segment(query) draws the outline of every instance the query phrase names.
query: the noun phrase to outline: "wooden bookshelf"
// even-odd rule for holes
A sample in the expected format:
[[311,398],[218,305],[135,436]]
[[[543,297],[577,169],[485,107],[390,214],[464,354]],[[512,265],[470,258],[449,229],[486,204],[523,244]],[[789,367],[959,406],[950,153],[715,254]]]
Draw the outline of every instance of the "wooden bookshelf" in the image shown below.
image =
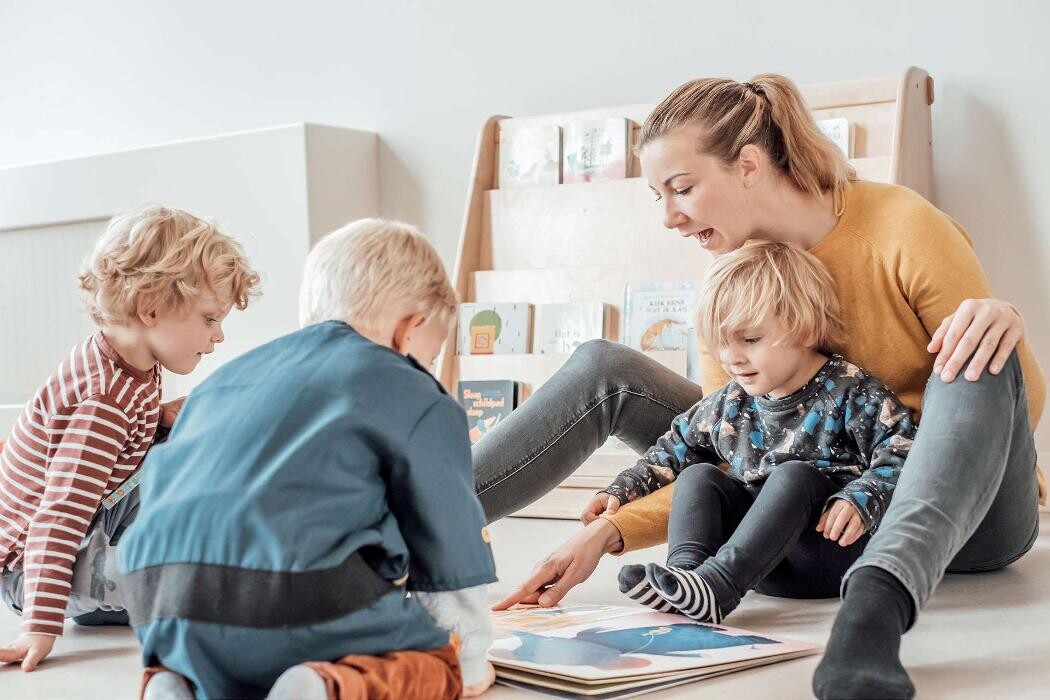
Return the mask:
[[[463,301],[551,303],[577,301],[603,301],[621,310],[626,283],[661,279],[700,280],[711,258],[699,245],[683,245],[676,234],[663,228],[660,208],[641,175],[635,158],[628,164],[628,179],[497,190],[499,128],[568,123],[577,120],[625,117],[633,121],[632,140],[653,105],[644,104],[524,117],[493,116],[486,121],[478,138],[453,280]],[[930,107],[933,101],[933,80],[923,69],[910,67],[899,76],[800,87],[816,119],[847,118],[854,127],[852,164],[862,179],[903,184],[932,199],[932,143]],[[451,393],[460,379],[515,379],[533,392],[567,361],[568,355],[535,355],[458,356],[454,330],[439,361],[438,378]],[[584,503],[635,458],[628,451],[603,447],[557,490],[521,512],[520,516],[577,518]],[[654,359],[685,374],[685,353],[653,353]],[[615,314],[607,338],[619,338],[619,314]]]

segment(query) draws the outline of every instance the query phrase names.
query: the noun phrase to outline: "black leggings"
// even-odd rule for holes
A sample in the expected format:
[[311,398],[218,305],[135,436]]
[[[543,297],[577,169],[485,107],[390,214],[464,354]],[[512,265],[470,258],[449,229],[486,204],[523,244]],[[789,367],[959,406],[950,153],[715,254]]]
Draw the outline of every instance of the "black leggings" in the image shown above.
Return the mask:
[[668,565],[688,569],[697,569],[714,589],[723,613],[735,608],[742,596],[752,588],[766,595],[794,598],[818,598],[838,596],[841,577],[861,553],[868,539],[866,535],[847,548],[826,539],[814,529],[830,496],[839,490],[839,486],[809,462],[795,461],[779,464],[765,481],[753,486],[742,483],[710,464],[696,464],[683,470],[676,481],[668,529]]

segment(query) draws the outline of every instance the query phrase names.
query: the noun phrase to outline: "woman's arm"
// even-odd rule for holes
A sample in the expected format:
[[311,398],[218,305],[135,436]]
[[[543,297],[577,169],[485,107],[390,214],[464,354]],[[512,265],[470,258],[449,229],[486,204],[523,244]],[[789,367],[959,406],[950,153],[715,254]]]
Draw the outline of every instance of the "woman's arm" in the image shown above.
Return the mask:
[[619,551],[623,544],[619,531],[611,522],[603,518],[599,518],[580,530],[536,566],[527,580],[516,590],[493,606],[493,610],[503,610],[517,603],[538,604],[544,607],[554,606],[574,587],[589,577],[604,554]]
[[952,382],[965,368],[965,379],[976,381],[985,369],[998,374],[1011,352],[1017,349],[1023,368],[1033,426],[1038,420],[1044,407],[1046,383],[1043,372],[1024,342],[1025,328],[1020,312],[1009,303],[993,298],[989,284],[969,238],[959,224],[931,205],[916,213],[913,229],[917,232],[896,255],[896,276],[911,306],[931,337],[927,350],[936,354],[934,369],[944,382]]

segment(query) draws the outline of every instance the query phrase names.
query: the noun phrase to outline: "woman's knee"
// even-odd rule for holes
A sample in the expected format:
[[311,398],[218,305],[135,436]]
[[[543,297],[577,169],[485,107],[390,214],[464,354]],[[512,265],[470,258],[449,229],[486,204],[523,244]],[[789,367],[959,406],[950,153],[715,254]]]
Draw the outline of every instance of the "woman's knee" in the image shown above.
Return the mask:
[[1018,354],[1015,348],[1009,355],[1000,372],[992,374],[987,366],[976,381],[967,380],[964,375],[973,357],[968,358],[956,377],[952,382],[945,382],[937,371],[933,370],[928,378],[924,400],[931,391],[936,392],[955,389],[973,388],[988,385],[1000,391],[1004,384],[1017,390],[1022,390],[1024,386],[1022,370]]
[[604,367],[614,366],[630,361],[637,356],[637,352],[619,343],[604,339],[594,339],[582,343],[573,353],[570,359],[571,362],[583,364],[587,366],[595,366]]

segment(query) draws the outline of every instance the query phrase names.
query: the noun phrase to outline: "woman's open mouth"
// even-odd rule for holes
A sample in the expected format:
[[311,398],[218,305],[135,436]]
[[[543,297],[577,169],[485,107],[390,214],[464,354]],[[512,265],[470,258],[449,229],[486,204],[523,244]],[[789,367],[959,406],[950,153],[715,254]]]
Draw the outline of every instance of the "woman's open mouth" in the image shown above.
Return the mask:
[[706,245],[710,239],[714,232],[714,228],[708,228],[697,233],[696,235],[701,245]]

